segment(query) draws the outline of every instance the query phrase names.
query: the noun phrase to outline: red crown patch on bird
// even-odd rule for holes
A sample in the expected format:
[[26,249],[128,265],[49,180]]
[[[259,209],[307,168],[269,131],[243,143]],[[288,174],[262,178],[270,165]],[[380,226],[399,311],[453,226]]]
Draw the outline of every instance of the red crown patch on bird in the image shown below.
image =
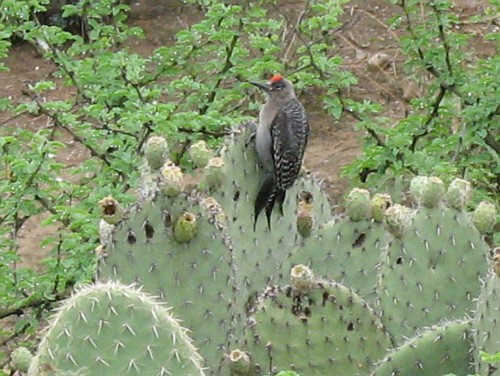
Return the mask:
[[272,83],[280,81],[283,79],[283,75],[282,77],[280,74],[276,74],[272,76],[270,80]]

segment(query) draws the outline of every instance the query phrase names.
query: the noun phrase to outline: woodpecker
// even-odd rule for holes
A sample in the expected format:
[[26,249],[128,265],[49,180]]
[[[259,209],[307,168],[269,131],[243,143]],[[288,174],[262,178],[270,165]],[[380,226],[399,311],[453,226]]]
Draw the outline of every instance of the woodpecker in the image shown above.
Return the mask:
[[259,161],[267,173],[257,196],[254,207],[254,231],[260,212],[265,208],[269,230],[271,230],[271,214],[276,201],[280,206],[281,215],[283,214],[282,207],[287,189],[293,185],[299,173],[308,139],[309,127],[305,111],[302,105],[296,97],[292,83],[280,75],[274,75],[267,83],[249,82],[262,90],[268,95],[268,99],[261,109],[259,117],[259,124],[256,132],[255,141],[256,150]]

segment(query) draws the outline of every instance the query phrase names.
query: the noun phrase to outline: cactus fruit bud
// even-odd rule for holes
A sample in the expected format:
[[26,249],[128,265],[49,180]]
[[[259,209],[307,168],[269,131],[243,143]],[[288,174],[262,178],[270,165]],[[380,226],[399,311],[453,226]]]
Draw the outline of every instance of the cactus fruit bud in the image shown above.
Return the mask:
[[382,193],[376,193],[372,198],[370,202],[372,218],[377,222],[383,222],[385,216],[385,212],[388,208],[392,206],[392,200],[390,195]]
[[11,354],[11,365],[13,369],[24,373],[28,372],[29,366],[33,357],[30,351],[25,347],[19,347],[14,350]]
[[418,205],[422,205],[430,208],[434,207],[443,199],[445,192],[444,184],[442,180],[436,177],[416,176],[411,180],[410,187],[410,191],[414,199]]
[[158,136],[151,136],[148,140],[145,146],[145,158],[147,159],[148,163],[152,170],[158,170],[164,163],[168,153],[168,146],[166,141],[164,137]]
[[483,234],[492,232],[494,227],[496,223],[497,211],[494,205],[490,203],[482,201],[479,204],[473,214],[473,222],[478,230]]
[[371,209],[370,204],[370,192],[364,189],[354,188],[349,194],[346,200],[346,210],[347,214],[351,220],[357,222],[370,217],[370,213]]
[[100,215],[103,220],[110,224],[114,225],[121,221],[123,217],[123,210],[119,204],[117,200],[110,196],[108,196],[99,201],[100,211]]
[[224,162],[222,158],[216,157],[212,157],[208,162],[205,168],[206,180],[207,183],[210,188],[215,188],[219,187],[222,182],[224,178]]
[[183,174],[181,168],[177,166],[171,161],[167,160],[164,164],[161,169],[161,179],[160,186],[164,194],[169,197],[174,197],[180,194],[184,189],[184,183]]
[[297,229],[301,236],[305,238],[310,236],[312,231],[313,223],[314,225],[313,207],[312,203],[313,199],[313,196],[310,192],[304,191],[300,193],[300,198],[298,204],[297,224]]
[[204,168],[207,164],[210,159],[214,156],[212,151],[207,147],[206,142],[202,140],[195,143],[190,146],[188,152],[193,163],[195,167]]
[[314,275],[311,269],[304,265],[300,264],[293,267],[290,274],[291,284],[294,291],[299,294],[303,294],[309,292],[313,288],[315,281]]
[[174,228],[174,236],[175,240],[181,243],[185,243],[191,241],[197,233],[198,227],[196,217],[193,213],[185,212],[177,221]]
[[228,357],[229,366],[232,376],[249,376],[253,375],[252,368],[252,362],[249,354],[238,349],[231,351]]
[[388,228],[392,235],[398,238],[400,237],[410,223],[412,215],[412,210],[404,206],[396,204],[385,211],[385,221]]
[[459,178],[455,178],[450,184],[447,191],[446,198],[449,205],[454,208],[461,211],[466,207],[471,197],[472,193],[472,188],[470,182]]
[[493,270],[496,275],[500,278],[500,247],[496,247],[493,252]]
[[297,214],[297,229],[299,233],[302,237],[306,238],[310,236],[312,232],[313,222],[314,224],[313,216],[312,212],[308,211],[302,211]]

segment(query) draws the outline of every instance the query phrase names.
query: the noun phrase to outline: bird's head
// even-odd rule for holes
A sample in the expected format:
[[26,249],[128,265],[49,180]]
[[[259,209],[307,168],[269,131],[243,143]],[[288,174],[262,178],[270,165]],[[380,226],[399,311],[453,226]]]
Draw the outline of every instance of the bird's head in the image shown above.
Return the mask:
[[259,88],[269,95],[270,100],[274,100],[285,103],[291,99],[295,98],[295,95],[292,83],[279,74],[277,74],[272,76],[270,80],[266,83],[254,82],[249,82]]

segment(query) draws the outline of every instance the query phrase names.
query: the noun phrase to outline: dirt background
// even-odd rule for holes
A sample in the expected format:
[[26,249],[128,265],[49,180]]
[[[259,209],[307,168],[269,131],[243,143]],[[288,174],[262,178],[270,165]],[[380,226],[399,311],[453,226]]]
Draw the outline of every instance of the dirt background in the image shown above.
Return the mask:
[[[352,72],[358,77],[359,83],[351,88],[346,96],[362,101],[366,99],[383,105],[385,110],[379,115],[389,117],[394,124],[408,111],[408,100],[422,94],[423,89],[406,78],[403,69],[404,58],[399,47],[400,31],[391,30],[388,26],[388,19],[401,13],[400,8],[391,4],[388,0],[355,0],[347,4],[342,19],[344,26],[335,36],[335,43],[344,62],[343,68]],[[354,128],[355,119],[347,115],[336,121],[326,116],[323,110],[315,103],[314,90],[300,98],[304,103],[309,115],[312,131],[305,159],[305,168],[323,179],[334,206],[339,201],[349,187],[348,182],[340,176],[341,168],[355,159],[361,152],[363,133]],[[174,44],[174,36],[177,31],[201,19],[204,15],[178,1],[166,0],[144,0],[131,2],[130,24],[139,26],[145,31],[146,39],[133,41],[130,46],[132,51],[145,55],[149,54],[157,47]],[[2,85],[2,96],[10,97],[16,103],[28,101],[21,91],[28,85],[48,77],[55,71],[54,65],[45,60],[28,44],[19,44],[12,47],[6,62],[11,71],[0,73]],[[478,57],[490,56],[495,53],[494,47],[481,41],[481,35],[499,27],[490,23],[470,24],[466,20],[469,16],[482,13],[488,4],[487,0],[455,0],[455,7],[464,22],[456,26],[472,36],[471,45]],[[45,217],[39,216],[27,221],[19,234],[19,253],[22,259],[22,265],[37,267],[46,254],[38,244],[48,234],[58,231],[57,225],[41,227],[40,223]],[[68,146],[55,158],[69,165],[77,165],[89,157],[87,152],[68,135],[61,134],[60,138]],[[48,126],[48,119],[43,116],[34,117],[23,115],[13,119],[11,114],[0,113],[0,133],[6,124],[35,130]],[[378,53],[388,54],[390,61],[387,69],[370,72],[367,68],[368,59]],[[304,6],[305,1],[282,1],[291,19],[297,19]],[[64,99],[72,94],[67,88],[59,88],[52,95]]]

